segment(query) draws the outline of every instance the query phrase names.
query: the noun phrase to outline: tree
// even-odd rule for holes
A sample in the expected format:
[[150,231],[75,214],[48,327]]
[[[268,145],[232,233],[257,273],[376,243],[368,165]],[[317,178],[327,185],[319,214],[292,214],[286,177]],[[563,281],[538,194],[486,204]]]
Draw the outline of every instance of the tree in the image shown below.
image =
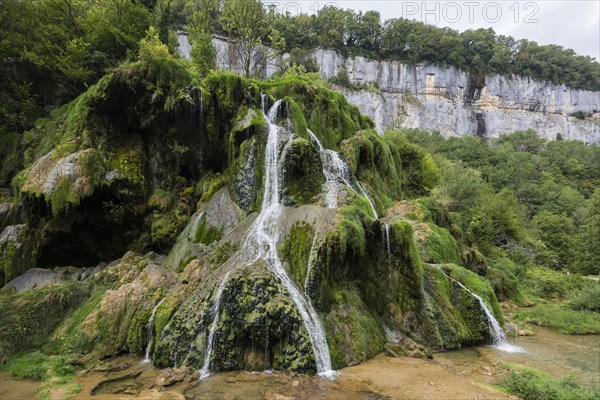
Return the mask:
[[[225,32],[236,40],[235,49],[239,57],[243,72],[246,76],[250,76],[253,70],[258,66],[261,71],[264,67],[266,63],[285,48],[285,41],[281,36],[279,32],[273,29],[269,32],[267,22],[267,13],[261,2],[257,0],[225,0],[223,3],[220,21]],[[272,50],[265,46],[263,41],[266,38],[270,39]]]
[[207,73],[215,68],[216,60],[216,51],[212,44],[212,37],[211,33],[201,32],[190,35],[192,47],[191,48],[190,54],[193,64],[201,75],[206,75]]
[[583,223],[577,236],[576,245],[576,269],[580,272],[588,274],[600,274],[600,250],[598,249],[600,241],[600,188],[597,188],[588,201],[586,211],[584,214]]
[[154,27],[150,27],[147,32],[146,37],[141,40],[139,48],[139,53],[138,57],[140,61],[147,62],[151,62],[157,59],[165,58],[169,58],[170,54],[168,48],[160,39],[158,31]]
[[562,269],[573,270],[573,248],[574,244],[573,237],[575,230],[572,219],[564,215],[559,215],[553,214],[548,211],[542,211],[532,219],[539,236],[545,244],[547,251],[544,255],[546,264],[556,269]]

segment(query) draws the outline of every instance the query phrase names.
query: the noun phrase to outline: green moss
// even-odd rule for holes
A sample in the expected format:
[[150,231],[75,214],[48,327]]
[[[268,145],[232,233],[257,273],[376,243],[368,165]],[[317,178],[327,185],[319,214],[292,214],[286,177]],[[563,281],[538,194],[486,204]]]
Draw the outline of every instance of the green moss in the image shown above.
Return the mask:
[[511,299],[520,304],[525,302],[524,296],[521,292],[520,287],[522,283],[517,276],[519,268],[510,258],[501,257],[495,258],[485,258],[485,262],[489,267],[487,270],[487,276],[486,276],[493,288],[497,298],[501,301]]
[[435,226],[430,226],[431,229],[428,233],[423,245],[421,254],[424,261],[431,263],[461,263],[461,258],[457,242],[446,229]]
[[307,140],[299,138],[291,141],[286,148],[285,154],[283,155],[285,168],[283,173],[285,184],[285,189],[282,201],[285,204],[307,204],[312,202],[314,198],[321,190],[321,185],[325,182],[317,150]]
[[383,350],[385,339],[383,332],[376,320],[370,313],[362,300],[358,289],[353,285],[343,287],[339,286],[333,291],[332,296],[335,302],[330,313],[325,317],[325,325],[333,368],[338,369],[352,362],[360,362],[372,357]]
[[133,136],[126,139],[121,139],[118,144],[113,146],[113,154],[109,162],[111,171],[117,171],[118,175],[117,180],[125,180],[130,185],[143,189],[145,179],[143,171],[143,144],[141,136]]
[[382,137],[373,130],[364,130],[343,142],[341,146],[343,154],[351,170],[362,183],[364,188],[370,193],[378,209],[385,209],[400,199],[402,192],[402,182],[403,176],[401,160],[394,146],[390,146],[386,137]]
[[314,230],[311,225],[305,224],[295,224],[292,228],[282,245],[280,245],[279,252],[284,262],[286,262],[294,279],[298,286],[302,287],[305,281],[312,243],[314,234]]
[[[357,131],[374,127],[373,121],[362,116],[356,107],[348,103],[344,96],[328,88],[323,81],[313,81],[310,77],[298,75],[287,75],[277,79],[259,83],[262,90],[268,92],[273,98],[290,100],[290,112],[292,121],[300,136],[305,137],[304,125],[313,131],[325,147],[336,149],[341,141],[350,137]],[[304,117],[305,125],[299,116],[298,110]]]
[[136,312],[129,324],[126,339],[126,346],[129,353],[136,354],[143,354],[146,343],[146,326],[150,317],[151,311],[149,310],[141,311]]
[[73,310],[77,308],[90,293],[90,288],[88,284],[80,282],[73,282],[58,286],[31,290],[19,295],[5,296],[0,296],[0,325],[6,328],[0,331],[0,361],[5,359],[13,353],[33,348],[41,348],[47,341],[51,334],[61,321]]
[[196,193],[200,198],[199,203],[206,202],[220,189],[227,184],[227,176],[224,174],[207,172],[209,173],[204,174],[202,178],[199,182],[196,188]]
[[340,208],[336,217],[336,233],[328,232],[326,249],[329,254],[328,260],[333,266],[337,261],[341,264],[348,262],[352,262],[354,256],[364,257],[366,253],[366,234],[364,226],[370,224],[373,217],[370,207],[366,199],[357,195],[348,205]]
[[8,241],[3,246],[2,251],[0,254],[0,265],[4,284],[8,282],[22,273],[25,272],[28,267],[27,263],[27,259],[23,253],[22,249],[18,248],[12,241]]
[[430,342],[436,343],[436,345],[445,348],[454,348],[459,347],[463,344],[471,344],[483,341],[487,325],[482,319],[480,307],[472,296],[461,292],[460,288],[447,278],[441,270],[426,265],[425,272],[425,289],[428,296],[428,307],[438,335],[428,338]]
[[459,281],[472,292],[482,297],[498,321],[502,325],[504,321],[501,309],[496,298],[495,294],[488,281],[487,281],[476,274],[464,268],[449,263],[446,267],[449,276]]
[[174,195],[172,192],[163,190],[159,188],[156,188],[148,201],[148,207],[154,210],[164,211],[172,207],[176,200]]
[[298,105],[293,99],[289,97],[285,97],[284,99],[287,105],[288,115],[292,123],[293,131],[299,136],[309,141],[309,138],[307,124],[301,109]]
[[194,234],[194,243],[198,243],[209,244],[220,239],[222,235],[222,229],[218,227],[211,226],[207,226],[206,218],[206,214],[203,214],[200,220],[195,233]]
[[239,249],[239,244],[230,242],[226,242],[217,246],[209,258],[211,264],[211,268],[216,269],[224,263]]
[[393,152],[395,160],[400,160],[400,165],[396,165],[402,170],[402,191],[408,195],[413,196],[418,196],[427,194],[440,182],[441,174],[439,169],[433,160],[430,154],[417,145],[410,143],[405,134],[401,131],[388,131],[384,136],[385,141],[389,145]]

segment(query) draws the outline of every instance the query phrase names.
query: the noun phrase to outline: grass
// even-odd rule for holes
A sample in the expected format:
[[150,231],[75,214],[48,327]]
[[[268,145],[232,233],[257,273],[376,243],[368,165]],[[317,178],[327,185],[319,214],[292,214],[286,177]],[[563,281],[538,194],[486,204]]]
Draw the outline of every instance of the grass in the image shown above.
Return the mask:
[[568,376],[561,378],[555,378],[538,371],[531,369],[520,369],[510,368],[511,372],[498,383],[503,390],[524,400],[585,400],[598,399],[600,395],[599,391],[578,386],[573,380],[573,376]]
[[600,334],[600,314],[591,311],[583,310],[573,310],[558,304],[541,304],[529,310],[520,312],[514,317],[515,321],[531,323],[536,325],[548,327],[560,333],[567,334]]
[[50,399],[55,391],[59,391],[63,398],[68,398],[81,391],[81,385],[71,382],[75,374],[75,367],[70,363],[68,358],[64,356],[49,356],[40,352],[36,351],[29,353],[21,354],[14,357],[8,362],[4,368],[7,372],[16,377],[22,379],[30,379],[43,382],[36,391],[37,395],[40,399]]
[[30,379],[39,381],[43,381],[53,377],[68,377],[74,375],[75,369],[68,361],[66,357],[62,356],[48,356],[38,351],[19,355],[11,359],[7,364],[5,368],[12,375],[21,379]]

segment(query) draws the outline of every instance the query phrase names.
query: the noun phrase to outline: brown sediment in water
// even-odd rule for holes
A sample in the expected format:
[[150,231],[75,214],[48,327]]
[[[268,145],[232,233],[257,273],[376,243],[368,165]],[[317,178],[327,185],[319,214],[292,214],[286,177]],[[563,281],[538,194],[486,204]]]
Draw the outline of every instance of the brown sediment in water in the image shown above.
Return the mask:
[[[275,372],[232,372],[215,374],[203,381],[198,381],[196,377],[188,374],[186,381],[165,387],[155,385],[158,375],[165,373],[141,362],[141,357],[122,357],[111,360],[106,368],[79,374],[73,381],[82,386],[82,391],[71,398],[75,400],[132,400],[259,399],[278,400],[301,399],[356,400],[399,399],[515,399],[489,386],[500,380],[509,370],[498,361],[536,368],[558,377],[570,374],[582,385],[596,387],[599,378],[597,373],[600,362],[600,339],[599,335],[579,336],[561,335],[545,329],[537,329],[535,337],[521,338],[517,344],[525,349],[528,353],[510,354],[486,347],[465,348],[460,350],[435,353],[433,361],[407,358],[391,358],[381,354],[361,364],[341,370],[341,375],[334,381],[312,376],[288,374]],[[0,400],[32,399],[39,383],[14,379],[3,373],[0,377]]]
[[35,398],[36,390],[41,383],[31,380],[14,378],[10,374],[4,373],[0,373],[0,399],[5,400],[18,400],[33,399]]

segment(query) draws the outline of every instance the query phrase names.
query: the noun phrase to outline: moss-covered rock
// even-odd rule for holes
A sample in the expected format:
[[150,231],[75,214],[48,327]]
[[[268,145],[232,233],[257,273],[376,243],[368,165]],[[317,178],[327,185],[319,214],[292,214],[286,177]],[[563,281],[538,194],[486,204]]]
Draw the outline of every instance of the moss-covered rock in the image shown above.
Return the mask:
[[466,344],[482,343],[489,339],[489,322],[478,300],[470,293],[459,285],[458,281],[472,292],[481,296],[501,324],[503,320],[500,308],[493,291],[486,281],[469,270],[450,264],[441,266],[434,266],[426,265],[425,291],[427,299],[427,309],[436,326],[437,338],[436,346],[443,348],[454,348]]
[[[269,368],[302,372],[315,371],[314,358],[309,339],[295,305],[284,290],[261,264],[253,264],[236,270],[229,275],[221,275],[219,271],[197,289],[180,307],[166,327],[156,349],[155,364],[162,367],[176,365],[189,365],[198,369],[203,366],[206,353],[208,333],[216,312],[220,315],[211,360],[211,370],[227,370]],[[213,285],[224,276],[229,277],[224,286],[219,310],[214,310],[218,285]]]
[[173,273],[149,259],[129,252],[119,263],[102,271],[95,276],[93,280],[101,280],[116,274],[118,278],[117,285],[112,288],[108,286],[104,291],[100,285],[95,294],[69,318],[65,320],[61,326],[54,334],[54,340],[64,352],[92,353],[99,358],[116,355],[125,352],[136,354],[143,354],[148,338],[147,324],[154,306],[177,281]]
[[[245,247],[263,197],[264,154],[268,130],[263,111],[277,99],[283,99],[274,122],[280,126],[278,178],[282,202],[272,226],[281,260],[293,280],[321,316],[335,369],[364,360],[385,349],[385,332],[400,332],[407,340],[435,347],[452,348],[485,341],[489,329],[479,303],[458,282],[483,298],[501,322],[502,318],[493,289],[480,276],[462,267],[475,258],[448,215],[426,199],[406,200],[407,196],[424,196],[439,181],[439,172],[430,155],[397,132],[377,135],[371,122],[339,94],[306,77],[289,75],[263,83],[224,72],[212,72],[200,80],[177,60],[124,63],[24,136],[25,153],[2,164],[3,172],[22,161],[24,168],[12,182],[18,196],[0,240],[2,279],[9,279],[34,266],[90,266],[117,258],[128,250],[160,252],[168,257],[130,253],[80,283],[72,283],[64,304],[53,296],[63,289],[41,289],[42,300],[30,294],[36,321],[25,323],[12,314],[1,318],[28,332],[38,325],[51,341],[35,335],[22,343],[12,335],[0,343],[8,352],[45,344],[50,351],[84,353],[100,358],[124,353],[142,354],[153,335],[153,361],[159,368],[185,365],[198,369],[209,360],[211,370],[274,369],[314,373],[316,366],[310,339],[294,301],[263,259],[250,259],[257,250]],[[325,180],[320,150],[309,139],[309,128],[326,148],[341,151],[353,176],[336,181],[328,174],[327,185],[339,184],[338,209],[320,207]],[[514,278],[505,264],[490,276],[497,292],[509,293]],[[213,354],[207,361],[207,340],[214,320]],[[42,302],[57,308],[46,318],[39,313]],[[383,220],[378,220],[363,192],[364,188]],[[6,139],[11,155],[18,146]],[[445,263],[441,269],[422,263]],[[24,298],[17,294],[7,305]],[[147,326],[154,309],[154,325]]]
[[18,295],[0,295],[0,324],[2,328],[0,332],[0,362],[3,363],[13,354],[31,349],[40,349],[46,342],[48,338],[61,321],[72,311],[78,308],[91,292],[92,286],[87,283],[79,282],[74,282],[63,285],[55,286],[32,290]]
[[321,163],[317,150],[306,140],[299,137],[288,142],[283,151],[283,162],[284,168],[283,175],[283,179],[285,186],[285,190],[283,194],[283,203],[288,205],[312,203],[316,195],[321,192],[321,187],[325,180],[323,176]]

